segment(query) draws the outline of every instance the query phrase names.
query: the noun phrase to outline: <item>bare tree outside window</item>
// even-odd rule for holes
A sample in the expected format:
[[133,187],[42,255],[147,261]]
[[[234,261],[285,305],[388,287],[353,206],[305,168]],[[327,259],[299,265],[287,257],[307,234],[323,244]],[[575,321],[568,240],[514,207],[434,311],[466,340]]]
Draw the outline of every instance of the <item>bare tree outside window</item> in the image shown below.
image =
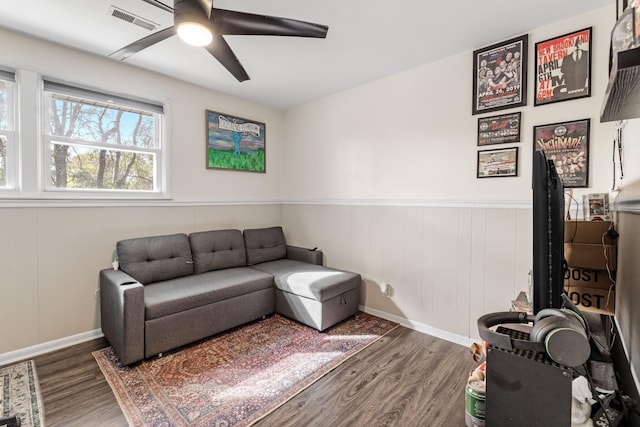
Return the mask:
[[7,139],[4,135],[0,135],[0,187],[3,187],[7,185],[6,167],[7,159]]
[[0,80],[0,130],[4,130],[7,129],[8,123],[7,124],[8,119],[7,102],[8,97],[7,92],[7,85],[4,80]]
[[50,123],[51,175],[51,185],[56,188],[77,189],[155,191],[155,167],[157,146],[156,127],[157,116],[149,112],[67,96],[53,94],[50,99],[49,111]]
[[[7,102],[8,98],[7,89],[7,85],[4,80],[0,80],[0,132],[8,129],[8,107]],[[7,144],[8,144],[6,135],[0,134],[0,187],[4,187],[7,186]]]

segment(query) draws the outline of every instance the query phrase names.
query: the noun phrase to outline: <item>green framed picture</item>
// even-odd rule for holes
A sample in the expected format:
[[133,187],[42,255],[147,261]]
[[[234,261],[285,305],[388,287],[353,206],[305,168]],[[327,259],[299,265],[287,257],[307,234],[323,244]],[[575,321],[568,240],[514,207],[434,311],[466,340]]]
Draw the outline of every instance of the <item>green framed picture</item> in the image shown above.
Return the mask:
[[266,173],[266,125],[256,121],[217,112],[206,110],[206,165],[207,169],[218,169]]

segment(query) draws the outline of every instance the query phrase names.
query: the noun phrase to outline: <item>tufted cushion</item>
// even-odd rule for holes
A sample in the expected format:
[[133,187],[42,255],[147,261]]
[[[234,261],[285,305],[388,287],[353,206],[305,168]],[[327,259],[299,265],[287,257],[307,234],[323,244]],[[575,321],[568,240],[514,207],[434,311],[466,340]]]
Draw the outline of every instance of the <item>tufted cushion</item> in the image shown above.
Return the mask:
[[187,234],[176,234],[174,235],[167,235],[138,238],[119,241],[116,246],[120,269],[127,273],[143,284],[147,284],[162,281],[193,274],[193,262]]
[[264,262],[278,260],[286,257],[286,243],[282,227],[277,227],[254,229],[248,229],[243,231],[245,245],[247,254],[247,265],[253,265]]
[[193,233],[189,235],[189,239],[194,263],[194,272],[198,273],[229,268],[246,266],[246,257],[244,241],[240,230],[218,230]]

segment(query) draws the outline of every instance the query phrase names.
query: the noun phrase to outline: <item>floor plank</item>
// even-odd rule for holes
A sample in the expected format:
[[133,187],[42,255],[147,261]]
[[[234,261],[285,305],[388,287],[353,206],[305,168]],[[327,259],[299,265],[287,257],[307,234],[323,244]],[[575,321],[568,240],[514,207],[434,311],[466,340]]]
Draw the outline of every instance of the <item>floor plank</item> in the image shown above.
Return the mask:
[[415,331],[400,327],[352,358],[282,406],[255,426],[439,426],[464,427],[464,387],[468,373],[474,366],[468,349]]
[[[474,365],[467,348],[405,328],[401,326],[348,360],[256,424],[261,427],[278,426],[395,426],[464,427],[464,387],[468,372]],[[128,426],[126,421],[112,392],[90,352],[108,346],[107,340],[98,339],[34,358],[44,401],[46,425],[50,427],[99,426]]]

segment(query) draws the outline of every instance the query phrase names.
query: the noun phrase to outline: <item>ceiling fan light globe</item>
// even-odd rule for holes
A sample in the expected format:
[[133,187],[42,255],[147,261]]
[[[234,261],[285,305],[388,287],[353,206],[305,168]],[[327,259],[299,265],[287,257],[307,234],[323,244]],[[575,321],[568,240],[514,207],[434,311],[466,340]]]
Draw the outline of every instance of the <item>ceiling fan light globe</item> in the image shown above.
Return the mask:
[[196,46],[205,46],[211,43],[212,39],[212,35],[209,29],[205,26],[199,23],[191,21],[186,21],[181,23],[177,27],[177,35],[186,43]]

